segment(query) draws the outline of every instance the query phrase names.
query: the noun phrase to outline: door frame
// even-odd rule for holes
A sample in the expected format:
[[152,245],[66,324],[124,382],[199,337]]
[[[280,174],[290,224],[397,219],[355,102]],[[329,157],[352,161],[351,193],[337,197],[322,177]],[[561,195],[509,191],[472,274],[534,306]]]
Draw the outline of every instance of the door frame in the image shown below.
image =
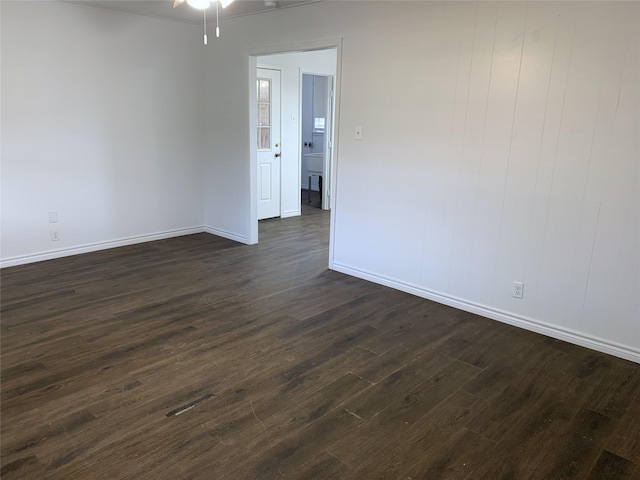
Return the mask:
[[336,74],[334,80],[334,109],[333,116],[334,120],[333,155],[333,167],[330,173],[331,182],[330,211],[329,257],[328,268],[333,269],[336,203],[338,193],[337,184],[339,161],[339,132],[342,67],[342,52],[343,38],[338,38],[276,46],[269,46],[250,49],[245,50],[246,97],[245,110],[246,114],[245,129],[249,134],[246,154],[249,161],[249,167],[248,172],[250,212],[249,221],[249,244],[258,243],[257,196],[257,151],[254,147],[257,143],[257,131],[252,127],[257,121],[257,96],[255,86],[257,79],[257,57],[270,54],[304,52],[318,50],[336,49]]

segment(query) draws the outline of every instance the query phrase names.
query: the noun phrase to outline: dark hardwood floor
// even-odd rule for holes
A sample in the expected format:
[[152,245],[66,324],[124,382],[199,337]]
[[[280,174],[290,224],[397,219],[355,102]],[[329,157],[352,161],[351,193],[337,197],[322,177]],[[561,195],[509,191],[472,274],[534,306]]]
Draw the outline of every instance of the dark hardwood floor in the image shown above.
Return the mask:
[[260,244],[248,247],[204,233],[6,269],[2,271],[1,431],[2,479],[369,479],[640,479],[640,365],[544,337],[328,270],[328,212],[304,205],[305,216],[260,222]]

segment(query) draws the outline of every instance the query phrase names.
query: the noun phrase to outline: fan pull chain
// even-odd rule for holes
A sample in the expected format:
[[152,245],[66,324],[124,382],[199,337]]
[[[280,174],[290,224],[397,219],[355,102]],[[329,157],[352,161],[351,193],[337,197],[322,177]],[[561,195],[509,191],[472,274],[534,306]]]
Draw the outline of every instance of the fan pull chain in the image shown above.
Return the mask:
[[203,10],[204,26],[204,45],[207,45],[207,29],[206,14],[206,10]]
[[216,6],[216,37],[220,37],[219,20],[219,2],[217,1],[215,2]]

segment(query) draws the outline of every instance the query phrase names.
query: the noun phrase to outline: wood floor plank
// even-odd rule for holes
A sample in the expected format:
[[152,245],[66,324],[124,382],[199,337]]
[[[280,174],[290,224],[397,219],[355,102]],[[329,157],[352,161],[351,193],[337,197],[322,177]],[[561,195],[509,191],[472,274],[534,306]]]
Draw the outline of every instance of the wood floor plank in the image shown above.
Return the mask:
[[540,466],[549,461],[549,449],[540,447],[554,441],[555,437],[570,429],[573,421],[574,405],[568,404],[563,397],[558,398],[554,393],[544,394],[538,401],[533,401],[527,412],[523,412],[517,418],[497,441],[491,460],[476,470],[477,478],[538,478],[530,475]]
[[347,475],[349,470],[347,466],[334,456],[330,455],[325,452],[322,452],[298,470],[291,475],[297,478],[303,478],[307,480],[339,479],[343,479]]
[[617,426],[615,421],[599,413],[589,410],[581,409],[575,416],[569,426],[548,441],[549,447],[546,456],[532,472],[540,478],[554,478],[583,479],[588,477],[597,461],[604,443]]
[[428,462],[418,461],[415,465],[410,467],[407,473],[407,478],[439,478],[455,480],[473,477],[473,472],[491,459],[495,443],[467,429],[463,428],[454,433],[435,449],[428,458]]
[[592,470],[588,480],[608,480],[612,479],[623,480],[630,480],[637,477],[635,475],[636,466],[628,460],[605,450],[600,455],[596,464]]
[[399,398],[403,397],[415,387],[453,363],[451,359],[446,357],[425,357],[424,359],[416,360],[397,370],[357,397],[347,402],[345,406],[348,410],[357,416],[368,420],[377,415]]
[[[441,403],[450,400],[463,385],[477,374],[479,369],[458,361],[454,361],[424,381],[394,397],[392,402],[381,411],[368,418],[366,435],[358,434],[358,441],[354,441],[348,437],[329,447],[329,451],[349,465],[360,465],[369,461],[372,454],[384,454],[384,451],[376,452],[376,448],[385,443],[385,438],[405,436],[412,426],[418,423]],[[370,391],[374,395],[379,384],[356,397],[356,401],[362,401],[367,398]],[[478,403],[477,397],[473,397],[471,403]],[[345,405],[348,410],[352,408],[348,401]]]
[[[383,419],[364,425],[362,433],[355,433],[330,447],[332,453],[353,468],[347,478],[355,480],[365,478],[369,479],[410,478],[405,474],[408,469],[418,468],[423,464],[428,464],[432,455],[444,438],[450,438],[462,429],[474,413],[483,406],[483,402],[476,397],[465,392],[457,391],[414,423],[403,425],[397,422],[389,424]],[[393,419],[396,409],[391,408],[384,414]],[[393,429],[387,428],[393,425]]]
[[[619,419],[618,424],[625,427],[617,429],[605,443],[607,450],[624,458],[629,459],[640,459],[640,395],[629,403],[624,415]],[[636,464],[640,463],[636,460]]]

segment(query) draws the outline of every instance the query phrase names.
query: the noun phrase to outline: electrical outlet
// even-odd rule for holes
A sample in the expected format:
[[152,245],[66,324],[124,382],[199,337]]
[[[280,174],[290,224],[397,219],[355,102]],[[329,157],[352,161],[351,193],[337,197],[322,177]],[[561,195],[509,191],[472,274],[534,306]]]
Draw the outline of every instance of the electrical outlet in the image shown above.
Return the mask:
[[512,295],[514,298],[523,299],[524,287],[524,283],[520,282],[514,281],[512,287]]
[[54,241],[59,241],[60,239],[59,233],[57,229],[51,229],[50,234],[51,232],[51,240]]

